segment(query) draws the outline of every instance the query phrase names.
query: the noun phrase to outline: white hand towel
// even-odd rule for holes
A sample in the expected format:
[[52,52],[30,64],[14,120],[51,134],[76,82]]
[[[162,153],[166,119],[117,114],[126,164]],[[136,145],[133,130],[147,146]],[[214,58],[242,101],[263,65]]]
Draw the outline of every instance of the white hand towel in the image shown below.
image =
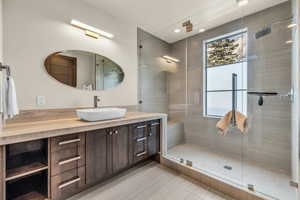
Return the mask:
[[14,81],[12,77],[10,76],[8,77],[7,78],[6,96],[6,110],[7,116],[4,116],[8,118],[13,118],[15,116],[19,114],[19,110],[17,102],[16,90]]

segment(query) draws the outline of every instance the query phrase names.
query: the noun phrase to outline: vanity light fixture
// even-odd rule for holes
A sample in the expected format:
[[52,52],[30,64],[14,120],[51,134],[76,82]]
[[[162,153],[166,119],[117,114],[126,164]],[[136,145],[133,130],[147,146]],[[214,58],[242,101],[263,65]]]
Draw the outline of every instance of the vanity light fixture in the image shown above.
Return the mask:
[[171,63],[172,62],[176,63],[180,62],[180,60],[170,56],[164,55],[166,56],[162,56],[162,58],[164,58],[167,62]]
[[248,0],[237,0],[237,3],[239,7],[241,7],[247,5],[249,3]]
[[101,36],[100,35],[91,31],[87,30],[85,31],[85,35],[92,37],[96,39],[97,39]]
[[75,26],[76,27],[84,30],[86,35],[91,36],[89,37],[100,38],[98,37],[103,36],[111,39],[115,36],[113,34],[106,32],[96,28],[83,23],[77,20],[72,19],[71,21],[71,25]]

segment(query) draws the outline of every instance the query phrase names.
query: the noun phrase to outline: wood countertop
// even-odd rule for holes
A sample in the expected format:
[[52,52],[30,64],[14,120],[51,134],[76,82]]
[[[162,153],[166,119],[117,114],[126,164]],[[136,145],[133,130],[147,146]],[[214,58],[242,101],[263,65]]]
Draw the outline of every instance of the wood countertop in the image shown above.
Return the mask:
[[167,114],[155,113],[132,112],[128,112],[124,118],[104,121],[91,122],[87,122],[83,121],[78,118],[71,118],[55,120],[50,120],[34,122],[17,123],[13,124],[7,124],[4,129],[5,130],[0,131],[0,145],[3,145],[28,141],[39,139],[52,137],[75,133],[83,132],[88,131],[99,129],[106,128],[145,121],[159,119],[167,119]]

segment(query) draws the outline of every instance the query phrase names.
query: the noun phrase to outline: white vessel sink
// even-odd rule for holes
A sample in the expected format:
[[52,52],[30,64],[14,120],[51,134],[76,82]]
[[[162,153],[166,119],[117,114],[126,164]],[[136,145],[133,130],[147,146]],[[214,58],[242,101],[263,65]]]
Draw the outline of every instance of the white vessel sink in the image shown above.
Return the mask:
[[88,121],[98,121],[115,119],[124,117],[127,111],[127,109],[119,108],[97,108],[93,109],[82,109],[76,110],[77,115],[81,120]]

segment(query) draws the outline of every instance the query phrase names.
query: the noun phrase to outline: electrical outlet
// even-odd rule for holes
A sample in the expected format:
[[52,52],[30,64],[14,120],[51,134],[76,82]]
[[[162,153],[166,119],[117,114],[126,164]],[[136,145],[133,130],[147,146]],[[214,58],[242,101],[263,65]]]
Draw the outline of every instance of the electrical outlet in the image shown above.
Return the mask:
[[39,106],[42,106],[46,104],[46,100],[45,96],[37,96],[36,100],[36,104]]

